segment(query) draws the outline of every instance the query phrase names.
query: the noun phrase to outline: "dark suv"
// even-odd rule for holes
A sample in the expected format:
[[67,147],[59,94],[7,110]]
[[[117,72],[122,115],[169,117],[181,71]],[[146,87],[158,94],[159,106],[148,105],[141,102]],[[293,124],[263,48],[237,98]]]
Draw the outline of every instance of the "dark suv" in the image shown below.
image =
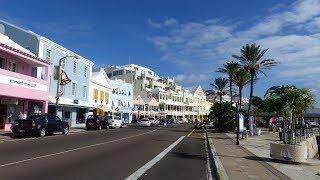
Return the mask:
[[22,135],[29,134],[29,135],[42,137],[46,135],[46,134],[50,134],[56,132],[61,132],[65,135],[69,133],[69,127],[68,123],[61,120],[58,116],[50,114],[32,114],[34,115],[30,115],[27,119],[23,120],[15,120],[13,124],[12,125],[11,129],[15,137],[19,136],[18,137]]
[[108,127],[108,122],[105,116],[97,115],[89,115],[87,118],[86,125],[86,129],[88,130],[92,129],[97,130],[101,130],[102,128],[107,129]]

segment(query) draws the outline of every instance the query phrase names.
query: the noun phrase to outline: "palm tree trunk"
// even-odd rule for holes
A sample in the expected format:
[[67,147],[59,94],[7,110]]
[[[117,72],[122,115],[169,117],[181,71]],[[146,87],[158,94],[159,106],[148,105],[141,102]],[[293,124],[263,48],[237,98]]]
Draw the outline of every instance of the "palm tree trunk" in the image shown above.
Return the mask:
[[239,110],[241,110],[242,102],[242,91],[243,87],[239,87]]
[[253,91],[253,87],[254,75],[255,74],[251,73],[250,88],[250,95],[249,99],[248,112],[248,118],[250,118],[251,114],[251,107],[252,103]]
[[234,101],[233,100],[233,95],[232,88],[232,84],[231,77],[229,77],[229,81],[230,91],[230,102]]
[[222,102],[222,95],[220,93],[219,97],[220,95],[220,105]]

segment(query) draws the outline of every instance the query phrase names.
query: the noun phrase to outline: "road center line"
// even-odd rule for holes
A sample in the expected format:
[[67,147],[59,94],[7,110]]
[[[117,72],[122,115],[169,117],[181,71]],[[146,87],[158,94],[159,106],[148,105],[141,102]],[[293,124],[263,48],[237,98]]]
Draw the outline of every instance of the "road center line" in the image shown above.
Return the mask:
[[185,136],[182,136],[172,144],[159,154],[150,161],[140,168],[135,172],[125,179],[128,180],[136,180],[140,177],[148,170],[159,161],[168,153],[178,144],[182,141]]
[[45,158],[55,156],[63,154],[80,150],[89,148],[103,145],[111,143],[128,139],[140,136],[147,134],[149,134],[156,131],[161,128],[162,127],[155,129],[154,130],[139,134],[126,137],[118,139],[112,140],[113,141],[108,141],[100,143],[89,145],[77,148],[68,150],[55,153],[44,155],[32,158],[22,160],[9,163],[3,164],[0,165],[0,168],[8,166],[13,165],[30,161]]
[[188,137],[196,130],[194,129],[186,136]]

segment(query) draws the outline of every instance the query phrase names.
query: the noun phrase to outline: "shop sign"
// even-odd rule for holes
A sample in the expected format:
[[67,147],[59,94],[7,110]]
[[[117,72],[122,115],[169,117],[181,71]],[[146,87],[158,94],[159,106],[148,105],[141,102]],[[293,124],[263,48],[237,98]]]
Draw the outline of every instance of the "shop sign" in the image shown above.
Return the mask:
[[14,86],[18,86],[19,87],[31,89],[43,91],[47,91],[47,85],[41,84],[36,82],[32,82],[27,80],[22,79],[8,76],[0,74],[0,83]]
[[76,99],[72,102],[75,104],[79,104],[79,100]]
[[1,104],[11,104],[18,105],[18,99],[16,98],[2,98],[1,100]]

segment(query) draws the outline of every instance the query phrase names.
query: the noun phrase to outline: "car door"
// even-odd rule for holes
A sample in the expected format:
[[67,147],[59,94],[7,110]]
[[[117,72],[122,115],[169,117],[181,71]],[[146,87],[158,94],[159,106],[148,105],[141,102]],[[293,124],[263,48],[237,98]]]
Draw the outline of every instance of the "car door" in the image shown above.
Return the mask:
[[55,116],[55,122],[54,131],[56,132],[60,132],[63,127],[62,126],[62,120],[57,116]]
[[46,130],[49,132],[54,132],[55,130],[56,123],[55,122],[55,116],[53,115],[48,115],[47,118],[47,126]]

